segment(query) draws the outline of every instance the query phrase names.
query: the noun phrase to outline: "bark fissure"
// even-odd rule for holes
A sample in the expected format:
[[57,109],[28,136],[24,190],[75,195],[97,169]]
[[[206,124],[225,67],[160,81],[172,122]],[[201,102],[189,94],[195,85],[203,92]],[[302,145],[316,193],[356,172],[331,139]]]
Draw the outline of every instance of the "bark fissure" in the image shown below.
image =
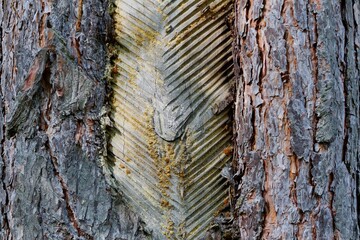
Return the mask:
[[[2,183],[2,187],[5,194],[5,201],[4,206],[2,203],[1,210],[1,215],[3,219],[3,226],[1,226],[5,229],[5,233],[7,237],[10,235],[10,226],[8,216],[8,209],[7,209],[9,205],[9,195],[8,190],[6,184],[6,171],[7,173],[6,167],[7,163],[6,165],[4,150],[5,146],[5,137],[4,133],[6,132],[5,124],[4,123],[2,127],[1,140],[1,145],[0,154],[2,161],[3,166],[2,167],[1,179]],[[1,117],[5,119],[5,108],[3,100],[3,95],[1,90],[0,89],[1,95]]]
[[[314,88],[313,95],[314,97],[313,102],[316,103],[316,98],[318,91],[317,87],[318,83],[318,76],[319,72],[318,67],[317,44],[318,40],[317,23],[316,14],[312,9],[308,9],[308,15],[311,14],[314,21],[313,23],[314,37],[313,41],[311,41],[310,30],[308,36],[309,36],[308,41],[309,41],[312,58],[311,60],[312,64],[312,68],[313,74],[312,74],[314,82]],[[315,146],[316,140],[316,131],[318,122],[318,118],[315,112],[316,112],[316,104],[314,104],[313,109],[313,118],[312,122],[313,140],[313,151],[317,151]]]
[[341,5],[341,13],[342,23],[345,30],[344,39],[345,44],[344,47],[344,64],[341,64],[340,68],[341,74],[342,72],[344,95],[345,103],[344,101],[345,112],[344,123],[343,136],[344,136],[342,152],[342,160],[346,166],[349,173],[352,173],[351,169],[350,162],[346,161],[346,156],[348,151],[347,146],[348,146],[349,136],[348,137],[349,132],[348,127],[350,123],[351,110],[349,106],[348,97],[348,89],[347,85],[349,84],[348,77],[347,69],[348,65],[348,49],[347,45],[348,41],[349,28],[346,17],[346,13],[345,11],[347,10],[346,3],[347,0],[341,0],[340,7]]
[[334,194],[335,194],[333,190],[334,173],[330,173],[329,178],[329,182],[327,190],[328,190],[329,194],[329,208],[331,212],[332,219],[333,219],[332,223],[332,227],[335,231],[336,227],[335,220],[336,213],[336,210],[334,208]]
[[77,34],[81,34],[81,23],[83,15],[83,0],[78,0],[78,2],[77,19],[75,25],[75,30],[73,34],[72,41],[73,46],[78,64],[81,65],[82,63],[82,56],[80,48],[80,43],[79,39],[80,35]]
[[44,13],[45,7],[45,2],[42,0],[40,1],[41,5],[41,13],[38,14],[42,14],[41,15],[39,23],[38,31],[39,37],[39,46],[41,47],[45,47],[46,43],[46,37],[44,33],[46,26],[46,24],[48,13]]
[[[360,46],[358,46],[356,44],[356,39],[360,38],[360,32],[358,32],[360,28],[359,26],[360,22],[357,21],[358,20],[360,21],[360,18],[355,18],[354,21],[354,37],[354,44],[356,47],[354,52],[355,58],[355,65],[358,72],[360,72],[360,62],[358,61],[360,58],[359,56]],[[356,5],[353,1],[352,8],[353,16],[355,16],[355,9]],[[358,8],[359,8],[360,3],[357,4]],[[360,91],[360,85],[359,87],[359,93]],[[360,95],[359,97],[359,103],[360,101]],[[360,110],[359,108],[358,111]]]
[[[311,70],[314,83],[313,88],[313,97],[312,102],[314,103],[316,102],[317,87],[318,77],[318,64],[317,49],[317,45],[318,35],[317,30],[316,15],[310,7],[309,5],[313,2],[310,0],[308,5],[306,9],[306,17],[308,25],[312,23],[311,22],[310,17],[314,20],[313,24],[314,36],[313,40],[312,37],[311,26],[308,26],[307,33],[307,40],[309,45],[311,56],[311,61],[312,65]],[[312,109],[313,114],[312,119],[312,148],[311,150],[316,152],[317,150],[315,145],[316,141],[316,133],[315,135],[318,119],[315,113],[316,107],[315,103]],[[308,182],[312,186],[312,190],[311,194],[314,195],[315,184],[313,180],[312,171],[313,167],[312,158],[311,156],[309,164],[308,177],[309,175]],[[316,237],[316,230],[314,227],[315,235]]]
[[[308,35],[308,41],[311,55],[311,59],[312,67],[311,67],[314,86],[313,84],[313,102],[312,131],[312,150],[315,152],[319,151],[316,141],[316,135],[317,127],[319,119],[316,113],[316,101],[318,90],[318,77],[319,71],[317,47],[318,42],[317,17],[317,12],[313,9],[315,4],[313,0],[310,0],[307,9],[307,15],[308,23],[311,24],[312,22],[312,26],[309,26]],[[320,206],[320,197],[315,194],[315,190],[316,184],[314,181],[313,171],[314,167],[313,161],[313,157],[311,157],[309,166],[309,177],[308,181],[312,188],[312,196],[315,196],[317,208]],[[310,212],[310,217],[311,225],[315,226],[317,217],[315,216],[319,213]],[[311,233],[313,239],[316,239],[318,234],[317,232],[317,228],[313,227]]]
[[[360,91],[359,82],[359,66],[358,51],[359,47],[358,32],[358,24],[357,20],[360,19],[355,15],[359,15],[359,3],[349,0],[351,1],[341,1],[341,14],[342,24],[344,28],[344,49],[342,49],[344,53],[344,59],[341,63],[341,72],[343,80],[343,86],[345,98],[345,107],[344,130],[343,134],[344,136],[342,160],[346,167],[348,172],[351,176],[351,180],[355,183],[356,194],[352,195],[357,199],[359,196],[359,174],[357,169],[359,169],[359,163],[354,159],[359,159],[359,154],[360,150],[357,144],[353,144],[356,138],[358,142],[358,134],[360,133],[359,122],[359,118],[360,114],[359,109],[360,96],[359,95]],[[360,207],[359,200],[355,199],[356,205],[353,210],[357,210],[357,222],[354,228],[356,233],[359,234],[359,230],[360,222],[359,218],[360,214]]]
[[[260,8],[259,18],[255,18],[251,20],[255,26],[253,27],[256,31],[256,42],[257,46],[260,64],[259,75],[254,77],[257,81],[257,85],[259,88],[259,94],[261,99],[263,99],[263,82],[266,76],[267,70],[267,53],[265,47],[265,39],[263,35],[263,29],[266,25],[265,18],[267,10],[266,8],[267,0],[262,0],[262,8]],[[262,231],[260,237],[265,232],[267,223],[273,222],[267,217],[273,218],[276,214],[272,200],[268,190],[270,188],[269,183],[268,169],[272,167],[270,158],[268,158],[263,160],[263,165],[265,170],[264,179],[265,184],[264,191],[262,192],[265,203],[265,217],[263,222]],[[256,117],[254,113],[253,128],[253,134],[252,136],[254,144],[252,151],[256,151],[256,139],[258,135],[257,131],[259,130],[256,121]],[[250,106],[253,105],[253,108],[258,108],[259,114],[263,113],[262,106],[267,103],[263,103],[256,107],[254,103],[250,102]],[[255,10],[254,8],[255,6],[253,4],[253,11]],[[265,111],[264,115],[267,113]]]
[[[357,211],[357,232],[359,235],[360,229],[360,199],[359,201],[360,195],[360,175],[359,170],[358,170],[356,174],[356,186],[357,205],[356,207]],[[356,40],[360,38],[360,34],[359,29],[360,31],[359,24],[360,24],[358,21],[360,18],[355,18],[354,21],[354,34],[354,45],[356,46]],[[355,58],[355,65],[358,72],[359,74],[360,70],[360,56],[359,58],[360,45],[355,48],[354,54]],[[357,116],[360,116],[360,109],[359,105],[360,101],[360,94],[359,94],[358,98],[354,100],[357,101]],[[355,2],[352,2],[352,11],[354,17],[355,15],[355,9],[356,5]],[[360,160],[360,147],[359,145],[356,158]],[[357,168],[357,169],[360,169],[360,161],[358,161]],[[360,8],[359,3],[357,3],[358,10],[359,12]],[[359,93],[360,93],[360,84],[357,89]],[[360,132],[360,125],[358,125],[358,132]],[[359,75],[358,78],[359,80]]]
[[81,24],[83,13],[83,0],[79,0],[78,5],[77,19],[75,28],[76,32],[80,32],[81,30]]
[[[5,124],[3,124],[2,127],[0,134],[1,138],[0,143],[1,144],[0,149],[0,157],[2,161],[1,178],[2,185],[3,191],[5,194],[4,198],[5,202],[2,203],[1,206],[2,228],[5,229],[5,238],[8,238],[10,234],[10,226],[8,217],[9,195],[8,190],[6,184],[6,163],[7,165],[5,158],[5,133],[6,131]],[[0,113],[0,117],[2,121],[2,123],[5,118],[5,110],[4,97],[3,92],[1,87],[0,90],[0,101],[1,106]],[[3,19],[4,5],[4,1],[2,0],[1,5],[2,9],[0,9],[0,33],[1,39],[3,36]],[[2,39],[0,42],[0,61],[2,66],[4,60],[3,58],[4,54],[2,46],[3,46]],[[0,67],[0,77],[2,74],[2,67]],[[1,85],[3,84],[1,80]]]
[[[47,139],[45,143],[45,148],[49,155],[53,168],[56,179],[57,178],[62,190],[63,198],[65,202],[68,218],[71,223],[79,236],[85,237],[87,239],[93,239],[89,234],[82,230],[78,221],[74,210],[71,206],[71,198],[70,194],[69,189],[64,179],[59,170],[59,166],[58,159],[55,155],[51,147],[50,140],[51,137],[47,131],[51,122],[51,116],[50,116],[52,108],[51,103],[52,98],[51,97],[52,90],[51,81],[51,66],[54,62],[56,57],[55,47],[53,46],[47,50],[45,64],[45,68],[42,73],[40,81],[35,82],[35,84],[41,85],[43,91],[41,95],[42,97],[43,106],[41,106],[40,115],[40,129],[47,134]],[[76,136],[74,137],[76,138],[75,142],[77,145],[80,137]]]
[[64,180],[59,171],[58,161],[51,148],[49,140],[48,139],[46,143],[45,144],[47,150],[49,154],[52,164],[53,165],[54,173],[60,184],[62,189],[63,197],[64,201],[65,201],[68,217],[75,230],[77,231],[78,236],[81,236],[86,238],[87,239],[93,239],[93,237],[84,231],[80,228],[80,225],[76,217],[75,212],[71,206],[70,201],[70,195],[69,190]]

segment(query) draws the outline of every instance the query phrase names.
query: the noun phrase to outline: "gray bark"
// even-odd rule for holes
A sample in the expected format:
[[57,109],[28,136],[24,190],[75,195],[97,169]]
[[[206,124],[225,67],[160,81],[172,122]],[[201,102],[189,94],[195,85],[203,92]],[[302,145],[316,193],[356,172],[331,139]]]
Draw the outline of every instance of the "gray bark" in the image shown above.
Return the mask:
[[235,25],[237,38],[234,45],[234,56],[237,79],[237,90],[235,120],[237,174],[238,178],[237,205],[238,223],[242,239],[262,238],[269,239],[359,239],[358,197],[359,193],[359,26],[359,1],[353,1],[298,0],[290,1],[257,1],[237,0]]
[[106,42],[109,38],[111,22],[108,13],[108,1],[18,1],[2,0],[0,10],[2,43],[1,88],[1,121],[2,125],[0,129],[1,145],[0,177],[1,181],[0,194],[0,239],[145,239],[139,218],[124,205],[121,197],[107,186],[104,176],[99,165],[99,156],[103,141],[103,133],[99,123],[106,96],[104,74],[106,59]]

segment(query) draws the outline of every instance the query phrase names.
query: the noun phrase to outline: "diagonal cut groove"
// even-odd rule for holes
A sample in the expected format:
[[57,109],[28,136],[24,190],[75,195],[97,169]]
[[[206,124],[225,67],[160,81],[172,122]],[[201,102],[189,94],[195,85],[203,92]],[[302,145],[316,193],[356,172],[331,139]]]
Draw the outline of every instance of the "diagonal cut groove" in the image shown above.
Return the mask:
[[198,239],[203,237],[214,217],[224,205],[228,196],[228,184],[226,179],[221,176],[222,169],[231,161],[231,156],[224,154],[224,149],[232,145],[232,130],[229,126],[229,120],[232,110],[229,106],[232,102],[229,97],[234,80],[232,52],[232,35],[226,23],[226,16],[232,12],[233,0],[196,0],[164,1],[160,2],[149,0],[142,1],[116,0],[114,13],[116,41],[110,49],[116,49],[110,68],[117,68],[110,77],[112,89],[110,118],[113,123],[113,129],[109,128],[109,161],[105,162],[104,167],[110,170],[114,178],[113,187],[123,194],[124,200],[138,213],[153,232],[153,239]]

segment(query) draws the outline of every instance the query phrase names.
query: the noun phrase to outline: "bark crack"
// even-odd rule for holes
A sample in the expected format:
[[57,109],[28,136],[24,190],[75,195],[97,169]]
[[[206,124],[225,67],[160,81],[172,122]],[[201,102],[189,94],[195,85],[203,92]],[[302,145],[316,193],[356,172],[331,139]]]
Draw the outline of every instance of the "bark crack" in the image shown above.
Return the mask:
[[[359,107],[353,106],[354,102],[360,103],[360,97],[356,98],[352,96],[351,88],[355,88],[351,83],[353,75],[351,74],[358,74],[360,70],[359,67],[357,45],[357,36],[358,24],[354,9],[355,7],[354,1],[348,1],[343,0],[340,2],[341,6],[341,15],[343,24],[345,31],[344,42],[345,40],[344,53],[344,57],[345,65],[342,72],[344,79],[345,111],[344,134],[343,151],[342,160],[344,163],[355,182],[356,186],[356,193],[355,198],[357,198],[355,208],[357,212],[357,235],[359,231],[360,221],[360,203],[359,199],[360,195],[360,182],[358,170],[360,165],[352,166],[350,158],[359,159],[359,153],[360,149],[355,150],[356,154],[354,157],[351,152],[354,149],[349,149],[351,142],[349,144],[349,134],[353,134],[354,130],[360,132],[356,127],[352,126],[351,116],[359,116]],[[348,45],[353,46],[353,55],[351,56],[352,52],[349,53],[349,49]],[[353,64],[355,69],[351,69],[350,76],[349,75],[348,68]],[[347,19],[347,12],[354,20]],[[349,20],[354,21],[347,24]],[[357,88],[358,92],[360,92],[360,88]],[[352,61],[354,58],[354,63],[348,61]],[[352,43],[349,42],[353,39]]]
[[[318,90],[318,76],[319,72],[318,67],[318,58],[317,49],[318,39],[317,18],[317,14],[313,7],[314,1],[310,0],[307,9],[307,16],[309,25],[308,38],[309,45],[311,57],[312,69],[312,74],[314,83],[313,96],[313,100],[314,106],[313,104],[312,129],[312,135],[313,133],[312,139],[313,151],[317,153],[317,148],[316,137],[317,127],[319,119],[316,113],[316,102]],[[313,177],[312,171],[314,167],[313,162],[313,157],[310,157],[309,178],[309,183],[312,187],[312,193],[314,196],[315,184]],[[310,219],[312,227],[316,224],[316,214],[312,213]],[[312,238],[315,239],[317,238],[317,230],[314,226],[312,229]],[[317,208],[320,204],[320,200],[319,197],[315,193]],[[314,25],[310,26],[311,22]],[[312,18],[312,21],[309,20]],[[313,35],[311,35],[312,33],[313,30]]]
[[317,86],[318,82],[318,65],[317,46],[318,38],[317,23],[317,19],[316,12],[314,12],[313,13],[311,9],[308,9],[308,15],[312,12],[312,16],[314,21],[313,24],[314,38],[312,43],[311,41],[311,37],[309,32],[309,41],[311,54],[312,58],[311,61],[313,66],[312,73],[313,71],[314,83],[314,90],[313,95],[314,97],[313,101],[315,104],[314,103],[313,114],[314,112],[313,119],[312,123],[313,122],[312,126],[313,132],[313,150],[315,151],[316,136],[316,132],[318,121],[319,120],[316,113],[316,103],[318,88]]
[[[358,230],[359,232],[360,226],[360,177],[360,173],[358,172],[357,171],[356,178],[356,186],[357,208],[357,219],[358,223],[357,224]],[[355,66],[359,74],[360,70],[360,67],[358,59],[359,59],[358,50],[360,47],[359,45],[358,47],[356,47],[354,52],[355,60]],[[360,33],[356,31],[359,29],[359,23],[358,23],[356,18],[354,18],[354,46],[356,43],[357,36],[358,34],[360,38]],[[360,159],[360,145],[358,148],[356,159]],[[352,2],[352,6],[353,16],[355,16],[355,9],[354,11],[355,6],[354,2]],[[360,110],[358,105],[357,111],[358,117],[360,114]],[[357,100],[358,103],[360,103],[360,93]],[[359,169],[360,167],[360,163],[358,163],[357,169]],[[360,86],[359,84],[358,91],[359,93],[360,91]],[[358,132],[360,132],[360,128],[358,128]]]
[[81,60],[82,56],[80,48],[80,42],[77,36],[77,33],[81,32],[81,22],[83,14],[83,0],[79,0],[78,5],[77,19],[75,25],[75,30],[72,41],[72,44],[74,48],[78,64],[81,65]]
[[[318,122],[318,118],[316,114],[316,95],[318,91],[317,87],[318,77],[318,66],[317,47],[318,35],[317,28],[317,24],[316,13],[314,12],[312,13],[313,10],[308,6],[307,9],[307,21],[310,26],[310,22],[309,18],[311,13],[314,21],[313,24],[314,38],[312,42],[311,31],[311,29],[308,30],[308,41],[311,55],[312,71],[313,80],[314,80],[313,98],[312,102],[314,103],[313,108],[312,126],[313,134],[312,139],[313,151],[316,152],[316,145],[315,147],[316,139],[316,127]],[[309,178],[309,183],[313,188],[313,192],[315,188],[315,184],[313,181],[312,170],[313,168],[312,157],[310,157]],[[308,4],[312,3],[312,0],[310,0]]]
[[[79,224],[76,218],[75,212],[72,208],[70,202],[70,195],[69,190],[63,178],[60,173],[59,169],[58,160],[53,151],[50,144],[49,136],[48,136],[45,146],[46,149],[49,154],[54,169],[54,173],[59,182],[62,189],[63,194],[66,206],[67,213],[70,221],[73,226],[77,232],[78,236],[82,236],[86,239],[92,239],[94,238],[80,228]],[[46,133],[49,127],[51,120],[50,112],[51,110],[51,86],[50,81],[51,71],[50,66],[47,66],[44,71],[42,75],[41,84],[43,89],[43,93],[45,96],[44,103],[45,103],[41,113],[40,129]]]
[[[357,36],[358,34],[360,38],[360,33],[357,33],[357,31],[359,28],[359,23],[358,23],[356,18],[354,18],[354,44],[356,47],[356,42]],[[355,65],[358,72],[360,71],[360,64],[358,60],[359,58],[358,54],[358,49],[360,49],[360,46],[357,46],[355,49],[354,53],[355,55]],[[355,16],[355,12],[354,7],[355,9],[355,5],[356,4],[352,3],[352,8],[353,14],[351,15]],[[359,96],[358,102],[360,102],[360,98]],[[358,88],[359,92],[360,92],[360,87],[359,90]]]
[[[3,223],[5,224],[1,227],[5,229],[6,235],[9,236],[10,234],[10,228],[9,220],[7,214],[7,210],[4,208],[7,208],[9,204],[9,195],[5,181],[6,175],[6,169],[5,152],[4,150],[5,138],[4,134],[6,130],[6,127],[3,121],[2,132],[1,147],[0,152],[3,163],[1,176],[2,186],[5,193],[5,207],[3,204],[1,207],[1,214],[3,218]],[[0,101],[2,101],[1,105],[1,114],[5,119],[5,108],[3,100]],[[2,92],[0,96],[3,96]]]
[[[256,140],[258,136],[258,126],[256,124],[256,115],[255,109],[257,108],[261,115],[259,122],[263,120],[262,124],[266,126],[267,112],[268,108],[264,105],[271,105],[272,99],[265,101],[263,100],[264,92],[263,83],[266,77],[268,69],[267,68],[267,63],[269,51],[266,47],[266,38],[264,32],[267,23],[265,17],[270,9],[270,2],[263,0],[261,11],[259,14],[258,18],[252,19],[252,27],[256,30],[256,35],[255,39],[258,51],[258,56],[260,64],[259,74],[254,78],[257,78],[257,82],[252,83],[257,85],[259,89],[259,93],[260,97],[264,102],[257,107],[251,101],[250,106],[253,106],[253,127],[253,133],[252,138],[253,143],[252,150],[255,151],[257,147],[256,144]],[[273,169],[271,158],[267,156],[263,161],[264,173],[264,189],[262,189],[262,196],[264,200],[264,212],[262,217],[262,221],[260,235],[263,239],[267,237],[270,229],[274,226],[276,226],[277,212],[272,194],[271,177],[269,173],[273,171]],[[266,128],[264,133],[266,145],[269,146],[269,135]]]
[[69,219],[71,223],[77,232],[79,236],[81,236],[87,239],[93,239],[93,237],[80,228],[79,224],[74,211],[71,206],[70,201],[70,195],[69,190],[64,180],[59,171],[58,162],[57,158],[54,154],[50,146],[50,143],[48,139],[45,145],[47,150],[50,156],[52,164],[54,168],[54,172],[61,186],[64,197],[64,198]]
[[81,23],[83,12],[83,0],[79,0],[78,12],[77,13],[76,29],[77,32],[81,31]]
[[40,0],[41,6],[41,10],[42,10],[41,14],[41,18],[40,19],[38,31],[39,37],[39,43],[40,47],[45,47],[46,43],[46,41],[44,33],[46,25],[46,21],[47,19],[48,13],[44,13],[45,8],[45,4],[43,0],[41,2]]
[[[347,87],[348,83],[348,75],[347,71],[348,63],[348,49],[347,44],[345,44],[344,47],[344,61],[345,61],[340,68],[342,74],[343,80],[344,100],[345,110],[344,125],[343,136],[344,138],[342,152],[342,160],[346,167],[349,173],[352,173],[350,164],[351,163],[346,161],[347,149],[349,138],[349,128],[350,120],[349,118],[351,113],[350,112],[350,106],[348,106],[348,91]],[[344,39],[345,43],[349,42],[348,41],[349,27],[347,23],[346,16],[346,12],[345,12],[347,9],[345,0],[341,0],[340,4],[341,6],[341,15],[342,21],[345,31]]]
[[[1,175],[2,186],[5,193],[5,205],[1,205],[1,215],[3,219],[3,224],[1,227],[6,230],[5,231],[5,236],[8,238],[10,234],[10,230],[9,226],[10,226],[6,208],[8,207],[9,203],[9,193],[8,193],[5,181],[6,175],[6,166],[4,145],[5,143],[5,138],[6,126],[4,122],[5,116],[5,107],[2,88],[0,88],[1,100],[0,98],[1,104],[1,110],[0,108],[2,119],[2,127],[1,142],[0,155],[3,163]],[[0,54],[1,52],[0,59],[1,63],[3,63],[3,54],[2,43],[1,41],[0,48]],[[0,35],[3,36],[2,19],[0,19]],[[0,71],[0,76],[2,76],[2,73],[3,69],[1,66]],[[4,5],[4,1],[1,1],[1,6],[3,7]],[[3,86],[3,84],[0,85]]]
[[329,208],[331,213],[332,221],[332,227],[335,232],[336,228],[335,219],[336,213],[333,206],[334,202],[334,194],[335,194],[332,188],[332,186],[334,179],[334,173],[330,173],[329,178],[328,193],[329,191]]

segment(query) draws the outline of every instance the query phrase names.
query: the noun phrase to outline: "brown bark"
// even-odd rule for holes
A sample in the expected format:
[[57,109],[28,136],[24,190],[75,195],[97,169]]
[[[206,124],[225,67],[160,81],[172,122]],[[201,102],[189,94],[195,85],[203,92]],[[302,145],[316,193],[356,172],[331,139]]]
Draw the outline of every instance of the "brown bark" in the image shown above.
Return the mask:
[[236,18],[235,22],[237,38],[234,45],[234,56],[237,81],[236,111],[235,118],[238,172],[235,176],[239,176],[237,199],[238,224],[242,239],[359,239],[358,206],[359,112],[359,29],[358,25],[359,5],[358,1],[308,1],[302,0],[266,1],[237,0],[235,6]]

